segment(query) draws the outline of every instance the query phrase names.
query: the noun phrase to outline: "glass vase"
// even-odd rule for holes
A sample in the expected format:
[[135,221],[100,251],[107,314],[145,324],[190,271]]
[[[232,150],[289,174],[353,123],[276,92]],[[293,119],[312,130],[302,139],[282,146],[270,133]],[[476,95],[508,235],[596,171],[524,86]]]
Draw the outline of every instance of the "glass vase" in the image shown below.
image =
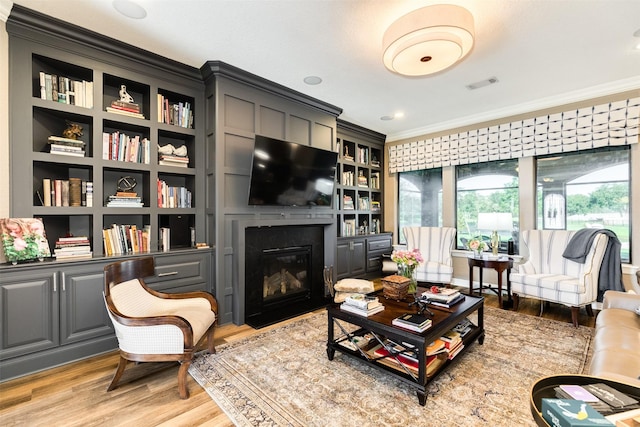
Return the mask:
[[407,289],[408,294],[415,294],[417,290],[416,267],[414,266],[409,266],[405,264],[398,264],[398,274],[402,276],[410,279],[408,290]]

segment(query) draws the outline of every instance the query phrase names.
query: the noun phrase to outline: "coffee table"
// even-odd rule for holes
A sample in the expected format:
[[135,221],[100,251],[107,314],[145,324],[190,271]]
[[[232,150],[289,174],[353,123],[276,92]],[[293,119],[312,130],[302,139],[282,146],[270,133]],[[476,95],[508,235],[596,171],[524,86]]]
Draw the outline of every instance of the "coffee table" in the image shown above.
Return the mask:
[[[416,312],[415,306],[409,307],[414,298],[410,296],[403,301],[396,301],[384,298],[380,292],[379,297],[386,310],[368,317],[364,317],[341,310],[339,304],[333,304],[327,307],[328,321],[327,355],[329,360],[333,360],[336,350],[347,356],[359,359],[395,376],[417,388],[417,395],[420,405],[425,406],[427,397],[426,390],[427,384],[452,364],[456,362],[476,339],[482,345],[485,334],[483,321],[484,297],[466,296],[464,300],[450,309],[440,309],[429,307],[433,314],[431,327],[422,333],[417,333],[391,325],[393,320],[405,313]],[[477,322],[463,338],[464,347],[453,359],[444,361],[435,371],[427,375],[426,356],[426,348],[431,342],[440,337],[474,312],[477,312]],[[412,348],[416,351],[407,350],[418,360],[418,370],[417,374],[397,364],[391,363],[383,358],[371,356],[366,350],[354,346],[347,348],[345,341],[354,342],[363,335],[372,336],[375,343],[384,344],[386,338],[396,343],[402,343],[408,349]],[[398,358],[397,354],[386,357]],[[340,332],[336,338],[335,331]],[[419,288],[418,293],[423,292]]]

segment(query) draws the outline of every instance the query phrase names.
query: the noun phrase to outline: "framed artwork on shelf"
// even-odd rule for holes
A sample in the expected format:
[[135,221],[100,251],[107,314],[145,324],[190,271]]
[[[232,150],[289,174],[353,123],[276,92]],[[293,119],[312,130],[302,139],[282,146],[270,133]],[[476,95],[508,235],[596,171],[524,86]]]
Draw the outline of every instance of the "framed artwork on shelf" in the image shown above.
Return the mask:
[[38,218],[0,218],[0,237],[2,241],[0,245],[0,262],[4,263],[9,262],[13,264],[23,261],[43,260],[43,259],[51,256],[50,250],[42,220]]

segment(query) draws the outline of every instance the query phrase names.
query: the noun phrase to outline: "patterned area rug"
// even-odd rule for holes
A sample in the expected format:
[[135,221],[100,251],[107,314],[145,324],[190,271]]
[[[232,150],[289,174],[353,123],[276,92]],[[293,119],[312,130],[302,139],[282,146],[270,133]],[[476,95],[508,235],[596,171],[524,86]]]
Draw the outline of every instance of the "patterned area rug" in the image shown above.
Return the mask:
[[426,407],[419,406],[414,387],[386,373],[337,352],[333,361],[328,360],[326,354],[326,314],[321,313],[239,341],[219,346],[215,355],[202,353],[194,361],[189,371],[237,426],[434,426],[438,425],[463,426],[535,426],[529,407],[530,386],[540,377],[563,373],[584,373],[594,329],[584,327],[574,328],[571,324],[485,307],[485,345],[476,343],[429,386]]

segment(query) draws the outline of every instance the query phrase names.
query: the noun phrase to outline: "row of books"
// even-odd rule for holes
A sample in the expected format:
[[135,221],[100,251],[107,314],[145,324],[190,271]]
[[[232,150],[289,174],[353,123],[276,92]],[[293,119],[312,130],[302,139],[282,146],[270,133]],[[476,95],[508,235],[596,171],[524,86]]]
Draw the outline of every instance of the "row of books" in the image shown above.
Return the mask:
[[358,227],[357,229],[356,220],[354,219],[345,219],[342,223],[342,233],[341,235],[345,237],[348,236],[355,236],[357,233]]
[[139,135],[131,136],[125,134],[117,131],[111,133],[107,132],[103,132],[102,157],[105,160],[113,160],[136,163],[150,164],[150,142],[148,138]]
[[370,188],[375,189],[380,189],[380,173],[376,171],[377,172],[371,172],[370,183]]
[[381,304],[378,297],[361,294],[354,294],[347,297],[344,302],[340,306],[341,310],[345,311],[365,317],[367,317],[380,312],[384,310],[384,305]]
[[104,253],[109,256],[112,255],[118,255],[132,253],[141,253],[150,252],[151,248],[151,225],[145,225],[141,230],[135,225],[120,225],[114,224],[109,228],[103,229],[103,233]]
[[353,186],[354,184],[354,172],[352,171],[346,171],[342,172],[342,179],[341,181],[342,185],[349,186]]
[[48,139],[49,148],[49,152],[52,154],[82,157],[85,157],[85,142],[80,140],[76,140],[68,138],[53,136],[49,136]]
[[54,256],[58,260],[64,260],[85,259],[92,258],[92,254],[90,242],[87,236],[72,236],[68,237],[62,237],[57,240],[55,244]]
[[38,194],[42,206],[67,207],[79,207],[83,206],[88,207],[93,207],[93,182],[89,181],[85,181],[79,178],[69,178],[69,180],[44,178],[42,182],[43,186],[42,195],[38,190]]
[[86,81],[72,80],[71,78],[43,72],[39,72],[40,94],[41,99],[46,100],[89,108],[93,108],[93,82]]
[[158,122],[169,124],[185,128],[193,128],[193,113],[191,104],[188,102],[181,102],[175,103],[171,102],[161,94],[157,94],[158,105]]
[[186,187],[178,187],[170,186],[164,181],[158,178],[157,185],[157,197],[158,207],[163,208],[192,208],[192,193]]

